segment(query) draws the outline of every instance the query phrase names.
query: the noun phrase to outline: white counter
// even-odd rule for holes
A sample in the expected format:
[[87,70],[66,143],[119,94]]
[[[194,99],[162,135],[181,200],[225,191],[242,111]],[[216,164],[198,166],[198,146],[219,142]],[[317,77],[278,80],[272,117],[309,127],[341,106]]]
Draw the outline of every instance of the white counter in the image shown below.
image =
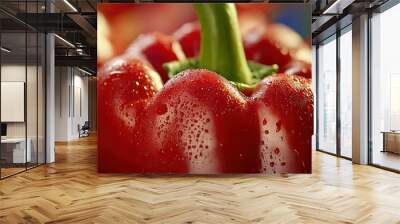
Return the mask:
[[[32,142],[30,138],[27,138],[27,140],[25,143],[25,138],[4,138],[6,139],[1,139],[2,149],[2,151],[4,150],[8,150],[11,146],[13,151],[12,155],[13,159],[12,160],[13,163],[20,163],[31,162],[31,156],[32,158],[31,150]],[[25,146],[26,142],[28,143],[25,152]],[[7,149],[2,148],[7,147]]]

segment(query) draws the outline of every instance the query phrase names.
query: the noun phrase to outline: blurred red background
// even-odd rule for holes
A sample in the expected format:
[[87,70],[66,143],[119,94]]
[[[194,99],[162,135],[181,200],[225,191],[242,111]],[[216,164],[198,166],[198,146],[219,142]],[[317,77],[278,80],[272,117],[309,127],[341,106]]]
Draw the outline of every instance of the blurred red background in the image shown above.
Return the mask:
[[[122,54],[126,49],[139,34],[157,31],[168,34],[171,34],[184,24],[190,22],[197,20],[195,12],[191,4],[187,3],[151,3],[135,4],[113,3],[103,3],[98,5],[98,63],[101,64],[112,57]],[[245,33],[249,30],[255,28],[265,28],[273,19],[274,15],[280,15],[285,8],[282,4],[267,4],[244,3],[240,4],[235,4],[238,12],[241,32]]]

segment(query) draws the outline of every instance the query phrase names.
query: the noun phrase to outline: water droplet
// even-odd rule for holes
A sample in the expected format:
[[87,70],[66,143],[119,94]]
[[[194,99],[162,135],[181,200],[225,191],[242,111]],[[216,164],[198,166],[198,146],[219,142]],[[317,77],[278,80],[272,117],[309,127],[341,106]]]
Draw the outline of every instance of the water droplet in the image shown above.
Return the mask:
[[165,114],[168,110],[167,106],[164,104],[162,104],[158,106],[157,111],[158,114],[161,115]]
[[281,121],[279,120],[276,124],[276,132],[279,132],[281,129]]
[[264,117],[263,121],[263,125],[266,125],[267,123],[267,121]]

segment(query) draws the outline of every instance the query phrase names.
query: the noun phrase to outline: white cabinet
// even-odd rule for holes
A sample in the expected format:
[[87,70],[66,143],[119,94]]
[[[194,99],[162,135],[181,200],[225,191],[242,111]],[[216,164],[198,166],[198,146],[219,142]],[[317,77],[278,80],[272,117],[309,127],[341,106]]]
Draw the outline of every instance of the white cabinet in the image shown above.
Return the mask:
[[[10,153],[10,158],[12,153],[12,161],[8,161],[10,162],[18,164],[20,163],[31,162],[32,158],[31,147],[32,149],[32,142],[30,138],[29,137],[25,143],[25,138],[9,138],[5,139],[1,140],[2,147],[2,151],[9,151]],[[26,151],[25,150],[25,144],[27,144]]]

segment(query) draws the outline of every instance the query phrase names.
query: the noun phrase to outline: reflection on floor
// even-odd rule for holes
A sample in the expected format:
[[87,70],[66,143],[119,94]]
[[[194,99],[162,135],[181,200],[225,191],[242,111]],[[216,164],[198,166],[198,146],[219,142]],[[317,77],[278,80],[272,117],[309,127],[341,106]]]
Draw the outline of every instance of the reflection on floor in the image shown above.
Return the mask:
[[400,175],[373,167],[353,164],[349,161],[318,152],[313,152],[313,174],[270,176],[255,175],[197,176],[110,174],[98,174],[96,167],[96,138],[90,137],[73,142],[56,145],[56,163],[42,166],[0,181],[0,223],[234,223],[386,223],[399,223],[400,217],[400,191]]
[[1,168],[1,177],[3,178],[14,174],[25,170],[25,166],[24,168]]
[[25,171],[27,169],[29,169],[36,166],[38,164],[34,163],[28,163],[25,168],[25,164],[11,165],[13,164],[7,165],[4,166],[6,167],[2,167],[0,171],[1,171],[1,178],[4,178],[11,175],[16,174],[20,172]]
[[373,155],[372,160],[373,158],[373,163],[378,165],[386,167],[400,171],[400,155],[398,154],[393,153],[389,152],[383,152],[376,150]]

